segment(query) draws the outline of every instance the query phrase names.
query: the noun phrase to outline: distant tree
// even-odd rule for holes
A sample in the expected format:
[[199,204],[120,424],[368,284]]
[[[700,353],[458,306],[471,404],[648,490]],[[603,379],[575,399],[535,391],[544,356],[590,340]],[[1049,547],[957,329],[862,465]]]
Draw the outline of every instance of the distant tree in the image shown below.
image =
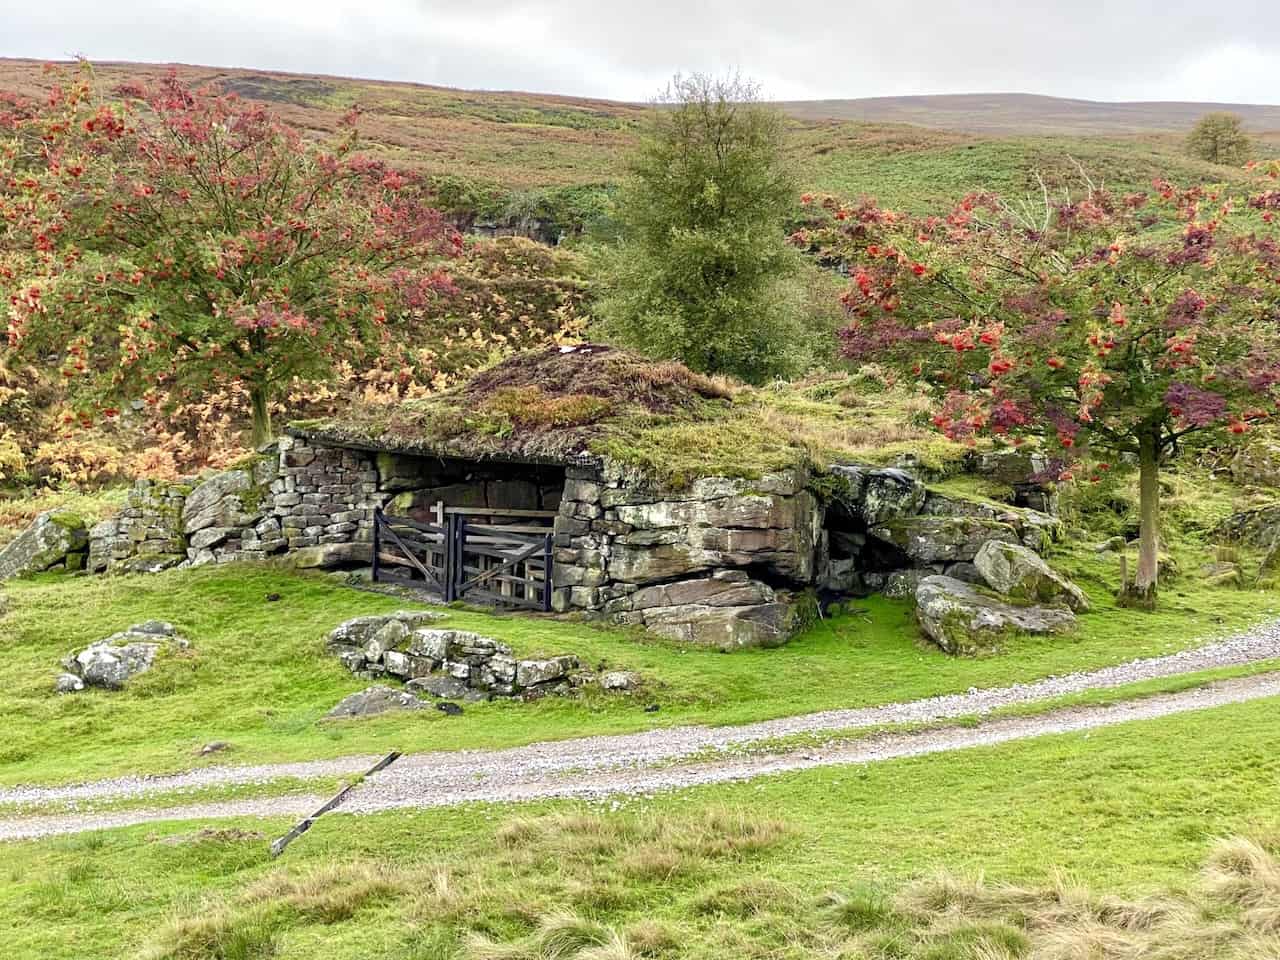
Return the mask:
[[796,187],[784,153],[785,121],[779,113],[760,103],[756,85],[738,78],[718,79],[696,74],[676,77],[654,109],[639,147],[630,159],[630,177],[617,203],[618,236],[604,255],[605,292],[597,307],[605,334],[654,356],[678,358],[698,371],[727,373],[755,382],[794,372],[803,355],[805,335],[799,319],[801,292],[793,280],[799,260],[785,239],[784,220],[795,205]]
[[1227,112],[1215,112],[1204,115],[1197,123],[1187,138],[1187,149],[1192,156],[1213,163],[1236,166],[1242,165],[1250,159],[1252,146],[1249,138],[1243,129],[1241,117]]
[[237,381],[251,398],[254,443],[271,437],[270,404],[292,380],[324,380],[339,362],[357,362],[398,346],[389,331],[397,318],[449,287],[439,262],[460,252],[460,237],[430,205],[418,179],[358,153],[353,113],[339,142],[326,146],[305,139],[259,106],[211,91],[189,89],[173,78],[155,87],[125,86],[110,100],[99,99],[87,70],[71,83],[59,82],[39,110],[12,103],[0,112],[0,287],[9,287],[9,344],[21,354],[55,362],[85,418],[112,415],[121,398],[159,403],[166,394],[195,395]]
[[[1062,462],[1079,458],[1094,471],[1107,471],[1130,459],[1139,465],[1140,545],[1136,577],[1123,596],[1136,606],[1152,606],[1157,595],[1160,471],[1193,433],[1233,437],[1276,415],[1280,400],[1280,196],[1272,183],[1251,195],[1231,196],[1157,181],[1153,191],[1119,197],[1095,190],[1066,202],[1007,202],[986,194],[967,197],[946,217],[914,218],[868,206],[836,210],[836,223],[819,242],[850,264],[851,284],[843,299],[852,320],[842,335],[846,357],[891,369],[932,390],[937,399],[933,423],[954,440],[992,434],[1016,442],[1033,435]],[[1059,479],[1073,479],[1070,466]]]

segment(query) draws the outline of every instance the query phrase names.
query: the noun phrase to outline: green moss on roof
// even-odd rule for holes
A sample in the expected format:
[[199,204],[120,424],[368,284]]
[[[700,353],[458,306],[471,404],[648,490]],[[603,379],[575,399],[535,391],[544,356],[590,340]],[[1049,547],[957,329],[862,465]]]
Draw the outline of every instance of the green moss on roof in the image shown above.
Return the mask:
[[570,348],[554,347],[512,356],[451,391],[391,406],[359,405],[339,419],[293,423],[290,432],[313,439],[373,449],[451,457],[558,463],[595,462],[607,458],[645,471],[657,482],[681,486],[701,476],[722,475],[750,478],[796,466],[821,468],[835,461],[890,462],[912,461],[938,476],[956,472],[968,450],[944,439],[921,422],[921,399],[847,374],[832,374],[805,382],[756,389],[719,378],[705,377],[673,362],[653,362],[626,351],[596,344]]

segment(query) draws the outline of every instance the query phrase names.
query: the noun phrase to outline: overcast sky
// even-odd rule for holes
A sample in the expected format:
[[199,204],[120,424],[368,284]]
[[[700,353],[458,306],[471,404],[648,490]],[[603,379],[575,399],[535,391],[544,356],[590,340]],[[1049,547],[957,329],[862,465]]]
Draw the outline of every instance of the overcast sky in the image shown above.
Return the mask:
[[448,0],[0,0],[0,55],[53,59],[81,53],[93,60],[172,61],[421,82],[469,88],[514,89],[646,101],[675,70],[720,72],[734,67],[759,81],[774,99],[833,98],[964,92],[1026,92],[1104,100],[1148,99],[1280,103],[1280,0],[889,0],[818,3],[772,0]]

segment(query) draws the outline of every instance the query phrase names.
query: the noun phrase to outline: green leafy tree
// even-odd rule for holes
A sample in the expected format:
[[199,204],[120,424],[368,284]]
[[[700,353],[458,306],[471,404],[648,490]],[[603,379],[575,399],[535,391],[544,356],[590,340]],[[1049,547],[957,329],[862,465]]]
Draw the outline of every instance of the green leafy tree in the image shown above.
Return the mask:
[[1242,165],[1249,160],[1252,150],[1250,139],[1244,131],[1240,116],[1227,112],[1215,112],[1204,115],[1197,123],[1187,138],[1187,149],[1192,156],[1213,163],[1236,166]]
[[784,155],[785,121],[777,112],[761,104],[755,85],[737,78],[717,79],[697,74],[676,77],[648,119],[648,128],[630,162],[630,179],[620,194],[616,211],[618,235],[603,255],[607,289],[596,307],[606,335],[654,356],[679,359],[700,372],[731,374],[755,382],[794,372],[803,360],[805,335],[801,322],[801,292],[794,281],[799,259],[785,241],[784,220],[796,201],[796,187]]
[[324,381],[343,362],[362,363],[403,347],[394,325],[451,286],[438,265],[462,249],[459,235],[430,204],[420,180],[358,153],[353,114],[340,141],[326,146],[308,141],[259,106],[211,91],[189,89],[172,78],[154,87],[123,87],[109,100],[99,99],[87,70],[72,83],[59,83],[43,106],[9,104],[0,113],[0,280],[9,290],[8,343],[22,356],[54,360],[84,416],[113,416],[119,400],[141,397],[152,404],[177,402],[235,382],[247,389],[252,405],[254,443],[271,437],[270,405],[292,381]]

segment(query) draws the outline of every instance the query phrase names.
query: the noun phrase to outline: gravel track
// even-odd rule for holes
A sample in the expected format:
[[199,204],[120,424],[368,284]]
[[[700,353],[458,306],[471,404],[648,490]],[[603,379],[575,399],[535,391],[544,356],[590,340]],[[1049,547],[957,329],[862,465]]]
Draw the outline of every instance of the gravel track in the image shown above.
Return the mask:
[[[436,769],[421,763],[397,765],[364,782],[334,814],[361,814],[395,809],[439,807],[470,802],[514,802],[547,798],[602,798],[614,795],[648,795],[658,791],[743,780],[825,766],[859,764],[987,746],[1049,734],[1076,732],[1280,695],[1280,673],[1226,680],[1185,691],[1104,705],[1069,707],[1027,717],[1008,717],[985,721],[976,727],[960,726],[881,734],[843,745],[818,749],[807,748],[776,754],[735,756],[711,761],[659,767],[634,766],[605,769],[509,767],[496,776],[471,772],[469,778],[441,777]],[[320,798],[290,796],[286,797],[85,815],[58,815],[0,821],[0,841],[26,839],[160,821],[236,817],[268,817],[310,811]]]
[[[348,804],[350,809],[378,809],[378,796],[397,806],[416,796],[427,802],[459,802],[468,799],[499,799],[505,784],[513,791],[510,797],[561,795],[536,792],[544,787],[588,777],[593,784],[625,783],[631,771],[643,770],[648,782],[682,784],[681,776],[710,769],[706,764],[686,763],[676,770],[653,770],[654,765],[672,764],[709,751],[725,750],[792,735],[832,733],[886,725],[937,722],[1093,690],[1111,689],[1137,682],[1280,658],[1280,621],[1273,621],[1246,632],[1173,654],[1026,683],[872,707],[833,710],[728,727],[685,726],[656,728],[642,732],[543,742],[509,749],[444,751],[409,755],[365,784]],[[167,776],[131,776],[66,786],[19,786],[0,789],[0,804],[32,804],[135,797],[222,785],[264,784],[276,779],[355,775],[367,769],[378,757],[365,755],[294,763],[207,767]],[[0,820],[0,840],[20,823],[86,823],[85,829],[144,819],[155,810]],[[225,809],[282,813],[275,799],[249,799],[222,804],[195,805],[168,810]],[[716,770],[756,769],[747,758],[712,763]],[[1267,678],[1261,677],[1219,689],[1268,690]],[[1065,714],[1059,710],[1041,717],[1009,722],[1035,723]],[[572,795],[587,795],[592,784],[582,781]],[[1004,729],[1003,721],[981,727],[985,731]],[[1197,710],[1192,690],[1184,701]],[[1165,698],[1151,698],[1138,704],[1165,702]],[[1272,695],[1266,692],[1246,695],[1243,699]],[[843,755],[837,750],[824,752],[826,757]]]
[[255,765],[214,765],[171,775],[127,776],[64,786],[47,787],[22,785],[10,788],[0,788],[0,804],[34,804],[64,802],[70,804],[85,800],[133,798],[149,794],[176,792],[212,787],[270,783],[274,780],[288,778],[303,780],[320,777],[356,775],[362,773],[380,758],[380,754],[363,756],[349,756],[324,760]]

